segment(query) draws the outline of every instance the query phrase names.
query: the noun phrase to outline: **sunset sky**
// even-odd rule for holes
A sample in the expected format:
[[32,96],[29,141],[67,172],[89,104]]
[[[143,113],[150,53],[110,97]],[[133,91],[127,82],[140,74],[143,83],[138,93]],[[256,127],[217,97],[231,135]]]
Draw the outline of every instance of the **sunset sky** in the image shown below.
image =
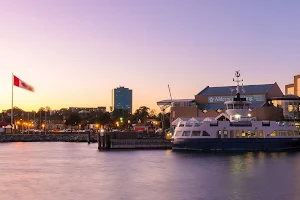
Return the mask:
[[133,109],[144,105],[159,111],[156,101],[169,98],[168,83],[170,85],[173,98],[192,98],[206,86],[234,85],[232,80],[235,70],[240,70],[245,84],[260,84],[277,82],[283,91],[285,84],[292,83],[293,76],[300,73],[300,1],[252,0],[134,0],[0,0],[0,72],[1,87],[0,110],[11,108],[11,97],[12,73],[33,86],[37,92],[33,93],[14,87],[14,105],[26,110],[36,110],[41,107],[48,106],[52,109],[74,106],[82,107],[111,106],[111,90],[120,85],[133,89]]

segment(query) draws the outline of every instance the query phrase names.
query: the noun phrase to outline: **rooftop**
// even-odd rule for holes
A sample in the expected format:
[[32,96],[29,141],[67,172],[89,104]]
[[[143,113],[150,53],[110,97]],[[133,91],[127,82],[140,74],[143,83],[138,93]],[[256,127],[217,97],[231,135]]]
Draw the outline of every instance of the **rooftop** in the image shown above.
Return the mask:
[[[236,87],[238,86],[229,86],[215,87],[211,87],[207,86],[207,87],[198,93],[197,95],[222,95],[235,94],[236,92]],[[268,84],[254,85],[248,85],[240,86],[240,90],[242,90],[243,87],[246,93],[265,93],[269,91],[273,85],[278,84],[276,83],[272,84]]]
[[172,102],[176,103],[181,102],[192,102],[196,100],[192,99],[174,99],[170,100],[172,99],[168,99],[166,100],[162,100],[157,102],[157,105],[171,104]]

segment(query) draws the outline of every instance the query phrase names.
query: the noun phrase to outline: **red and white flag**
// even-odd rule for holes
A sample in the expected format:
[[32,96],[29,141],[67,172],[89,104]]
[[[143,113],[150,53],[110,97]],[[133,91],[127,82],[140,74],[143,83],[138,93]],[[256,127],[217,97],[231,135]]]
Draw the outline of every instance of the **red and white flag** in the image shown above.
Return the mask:
[[26,90],[28,90],[32,92],[34,92],[34,88],[30,85],[20,79],[14,75],[13,76],[13,82],[14,86],[16,86],[22,88]]

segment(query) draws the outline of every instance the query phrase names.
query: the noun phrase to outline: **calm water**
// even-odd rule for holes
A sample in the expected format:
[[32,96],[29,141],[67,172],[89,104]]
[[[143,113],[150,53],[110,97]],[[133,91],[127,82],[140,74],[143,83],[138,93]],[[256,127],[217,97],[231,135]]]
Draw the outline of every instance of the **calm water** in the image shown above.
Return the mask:
[[96,144],[89,145],[82,143],[8,143],[0,145],[0,199],[7,200],[11,199],[42,200],[73,200],[78,199],[91,200],[96,199],[117,200],[121,199],[128,200],[192,200],[196,199],[227,200],[255,200],[259,199],[266,200],[300,200],[300,153],[254,153],[232,154],[210,153],[181,153],[168,150],[136,151],[120,151],[98,152]]

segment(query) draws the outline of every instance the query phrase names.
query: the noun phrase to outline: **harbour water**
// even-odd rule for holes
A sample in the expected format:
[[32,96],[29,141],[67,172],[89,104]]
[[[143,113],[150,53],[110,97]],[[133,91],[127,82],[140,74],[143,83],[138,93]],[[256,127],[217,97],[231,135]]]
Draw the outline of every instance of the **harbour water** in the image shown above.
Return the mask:
[[97,144],[50,142],[38,143],[0,143],[0,199],[8,200],[12,199],[25,200],[75,200],[79,199],[90,200],[96,199],[117,200],[198,200],[251,200],[255,199],[268,200],[285,200],[300,200],[300,153],[232,153],[228,154],[220,153],[207,153],[173,152],[169,150],[117,150],[102,152],[97,150]]

